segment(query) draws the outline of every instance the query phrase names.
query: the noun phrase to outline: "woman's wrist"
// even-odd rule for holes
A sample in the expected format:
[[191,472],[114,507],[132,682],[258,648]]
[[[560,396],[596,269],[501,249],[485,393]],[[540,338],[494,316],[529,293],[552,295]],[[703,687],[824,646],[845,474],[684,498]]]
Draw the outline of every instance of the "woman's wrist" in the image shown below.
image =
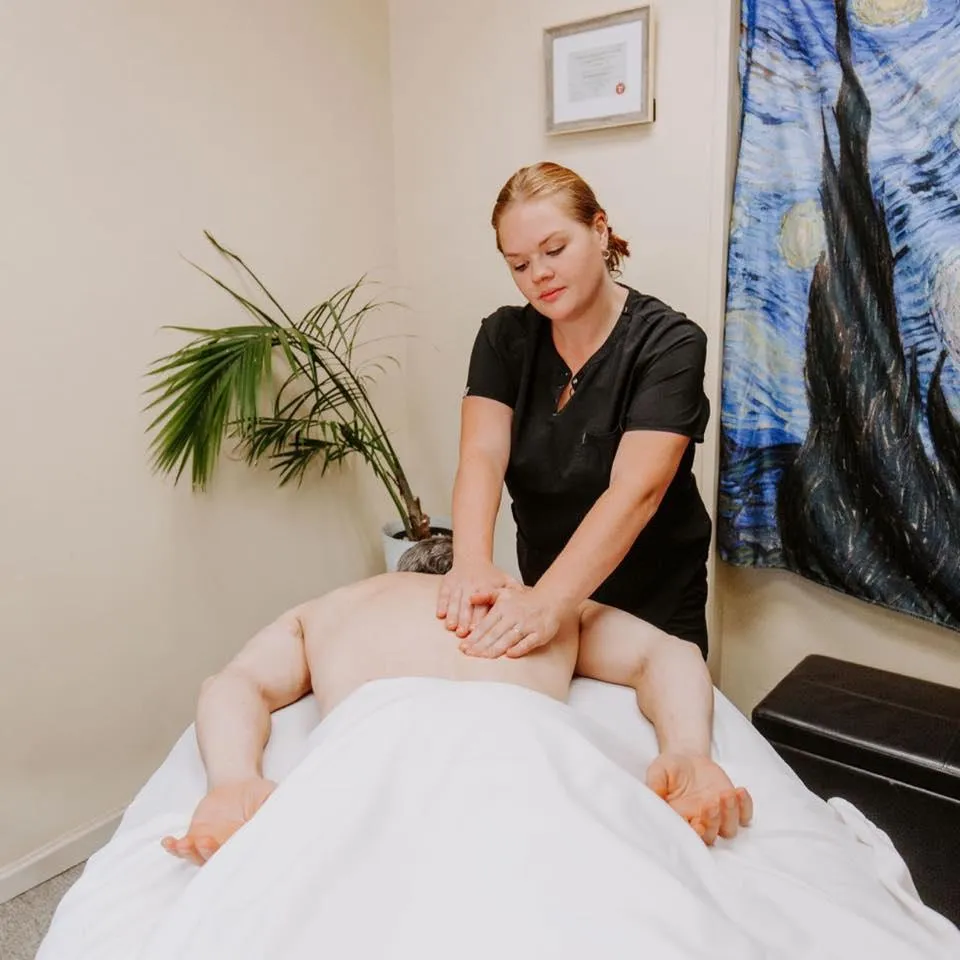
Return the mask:
[[465,545],[459,544],[454,538],[453,562],[454,566],[469,566],[473,567],[484,566],[493,566],[492,549],[482,544],[469,543]]
[[572,591],[561,583],[552,582],[546,574],[532,589],[533,594],[541,605],[555,613],[558,619],[562,619],[578,610],[583,600]]

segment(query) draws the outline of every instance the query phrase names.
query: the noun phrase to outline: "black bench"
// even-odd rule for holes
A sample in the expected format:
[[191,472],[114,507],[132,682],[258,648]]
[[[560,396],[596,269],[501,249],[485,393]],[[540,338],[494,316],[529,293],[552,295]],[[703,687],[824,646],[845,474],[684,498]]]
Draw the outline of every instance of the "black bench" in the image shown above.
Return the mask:
[[818,655],[808,656],[757,705],[751,717],[754,725],[813,792],[825,799],[836,796],[850,801],[889,836],[907,864],[921,898],[926,904],[960,926],[960,690]]

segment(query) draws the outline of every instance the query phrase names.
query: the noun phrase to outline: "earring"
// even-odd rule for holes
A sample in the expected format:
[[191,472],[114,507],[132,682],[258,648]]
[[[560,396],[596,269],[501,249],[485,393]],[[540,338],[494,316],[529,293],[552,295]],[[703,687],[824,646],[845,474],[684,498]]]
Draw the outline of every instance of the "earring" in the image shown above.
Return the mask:
[[605,261],[609,261],[611,256],[611,251],[607,248],[603,250],[602,257]]

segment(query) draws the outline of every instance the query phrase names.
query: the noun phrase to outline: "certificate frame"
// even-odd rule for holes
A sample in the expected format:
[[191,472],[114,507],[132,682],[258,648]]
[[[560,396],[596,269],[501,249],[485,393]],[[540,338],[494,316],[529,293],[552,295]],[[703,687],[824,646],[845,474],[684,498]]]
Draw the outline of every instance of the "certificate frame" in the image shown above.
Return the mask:
[[656,119],[653,85],[653,18],[650,4],[618,12],[546,28],[543,33],[546,88],[546,133],[550,135],[648,123]]

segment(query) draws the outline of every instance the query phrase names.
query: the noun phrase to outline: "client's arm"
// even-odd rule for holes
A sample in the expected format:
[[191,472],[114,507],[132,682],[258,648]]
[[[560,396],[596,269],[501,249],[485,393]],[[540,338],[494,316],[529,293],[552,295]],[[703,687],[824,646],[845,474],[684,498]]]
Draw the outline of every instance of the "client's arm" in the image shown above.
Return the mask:
[[671,636],[625,612],[588,601],[582,608],[580,644],[576,672],[580,675],[635,688],[638,706],[655,727],[660,753],[647,771],[647,785],[688,821],[708,845],[718,836],[731,837],[752,818],[752,801],[746,789],[734,787],[722,769],[710,757],[713,710],[713,684],[699,649],[693,644]]
[[310,676],[305,654],[302,617],[305,606],[289,611],[255,635],[222,671],[202,683],[197,709],[196,736],[207,775],[208,792],[195,811],[188,831],[182,838],[166,837],[161,841],[167,852],[201,865],[260,808],[276,785],[262,776],[262,757],[271,729],[270,713],[299,699],[310,690]]

